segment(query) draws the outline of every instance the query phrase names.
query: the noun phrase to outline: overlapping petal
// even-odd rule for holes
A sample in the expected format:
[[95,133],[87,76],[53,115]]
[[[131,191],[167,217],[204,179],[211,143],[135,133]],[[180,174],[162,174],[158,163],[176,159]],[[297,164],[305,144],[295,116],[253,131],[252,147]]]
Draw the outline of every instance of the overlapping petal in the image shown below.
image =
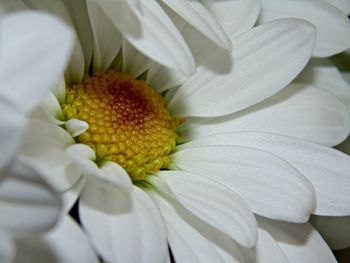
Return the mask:
[[55,229],[42,237],[34,237],[17,240],[17,250],[14,262],[19,263],[45,263],[49,262],[56,263],[75,263],[79,262],[90,263],[98,263],[99,261],[97,256],[91,246],[89,241],[79,225],[74,220],[68,216],[65,216]]
[[315,25],[317,29],[317,34],[316,45],[312,55],[319,57],[327,57],[344,51],[350,47],[350,38],[348,37],[350,33],[350,22],[346,14],[330,4],[322,0],[284,0],[280,1],[268,0],[262,0],[262,8],[260,16],[260,22],[267,22],[275,19],[291,17],[306,19]]
[[132,45],[144,54],[161,64],[181,71],[187,75],[191,75],[195,71],[195,66],[193,58],[189,49],[183,38],[169,18],[158,4],[152,0],[140,1],[140,8],[136,8],[128,3],[128,1],[123,1],[89,0],[88,7],[90,2],[98,5],[108,17],[113,24]]
[[222,25],[229,36],[232,39],[242,33],[253,27],[257,19],[260,12],[260,0],[242,0],[224,1],[208,0],[204,0],[203,3],[215,17]]
[[[219,249],[218,246],[208,240],[209,236],[204,233],[198,232],[198,230],[180,216],[176,210],[164,199],[157,195],[152,195],[159,208],[166,223],[167,233],[167,238],[175,259],[175,260],[187,263],[205,263],[216,262],[220,263],[233,262],[242,262],[243,258],[239,251],[231,257],[225,257]],[[231,242],[229,243],[231,251],[237,249],[236,245]]]
[[177,0],[161,0],[187,22],[203,34],[209,39],[222,48],[232,51],[232,44],[226,33],[222,27],[221,23],[219,23],[208,9],[198,0],[187,1]]
[[189,148],[179,151],[171,155],[172,163],[172,168],[178,169],[202,175],[208,175],[214,180],[220,182],[240,195],[247,203],[253,212],[270,218],[292,222],[304,222],[308,220],[309,216],[315,208],[315,191],[311,183],[293,167],[285,161],[277,156],[267,152],[248,147],[236,146],[216,145],[218,146],[205,146]]
[[242,199],[234,192],[213,180],[209,180],[210,176],[201,176],[187,172],[179,171],[163,171],[158,173],[154,178],[150,178],[151,183],[155,184],[156,188],[161,189],[162,185],[159,180],[163,180],[177,200],[192,213],[197,216],[202,220],[210,225],[221,233],[224,233],[244,246],[250,247],[254,245],[257,237],[255,220],[250,210]]
[[[235,47],[230,58],[219,50],[205,49],[200,61],[206,61],[205,65],[198,67],[197,72],[184,83],[183,83],[167,106],[174,115],[183,116],[216,117],[238,111],[262,101],[285,87],[302,69],[306,64],[311,54],[313,48],[315,33],[314,27],[308,22],[297,19],[285,19],[266,24],[252,29],[234,39]],[[281,61],[288,61],[288,63],[281,63]]]
[[136,187],[129,193],[123,193],[111,188],[105,188],[93,183],[87,182],[83,190],[80,201],[80,208],[79,210],[82,222],[94,245],[98,251],[106,261],[111,262],[147,262],[163,263],[168,254],[165,229],[157,207],[145,192]]
[[335,263],[337,262],[332,252],[320,235],[310,224],[293,224],[282,222],[274,221],[258,217],[257,219],[260,227],[269,233],[275,240],[286,256],[289,262],[319,263],[321,258],[323,262]]
[[1,39],[0,52],[1,56],[0,65],[0,97],[12,104],[19,110],[26,112],[31,111],[43,98],[47,93],[48,89],[55,83],[59,76],[63,72],[70,55],[70,51],[72,47],[73,35],[71,30],[57,19],[47,14],[27,11],[8,15],[1,18]]
[[315,188],[316,193],[317,205],[314,214],[341,216],[340,215],[349,215],[350,181],[350,176],[348,172],[350,169],[350,157],[334,149],[299,139],[268,133],[245,131],[240,132],[224,133],[200,138],[180,146],[180,149],[209,145],[235,145],[253,148],[263,150],[278,155],[292,165],[306,177],[312,184]]
[[61,203],[59,197],[48,184],[41,178],[41,174],[36,170],[31,167],[28,163],[17,158],[12,165],[5,170],[2,170],[1,173],[7,175],[1,180],[0,189],[0,198],[1,202],[0,211],[0,225],[10,231],[12,235],[19,237],[21,236],[49,230],[57,221],[59,217],[61,207]]
[[269,132],[304,139],[325,145],[332,146],[336,145],[343,141],[349,133],[350,126],[348,110],[342,102],[336,97],[325,90],[308,85],[302,84],[292,84],[292,85],[266,100],[243,111],[219,118],[206,118],[189,119],[188,124],[183,127],[182,134],[185,140],[189,140],[213,134],[235,131],[254,131]]

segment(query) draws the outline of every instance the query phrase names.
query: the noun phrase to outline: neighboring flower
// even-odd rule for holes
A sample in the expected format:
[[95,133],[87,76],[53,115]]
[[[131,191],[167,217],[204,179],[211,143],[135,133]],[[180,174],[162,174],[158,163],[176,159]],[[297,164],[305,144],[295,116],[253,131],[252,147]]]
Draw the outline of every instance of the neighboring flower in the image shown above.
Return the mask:
[[[73,238],[85,245],[83,257],[90,251],[90,262],[97,262],[97,258],[88,247],[88,243],[80,228],[71,225],[69,229],[62,229],[61,223],[55,234],[45,233],[54,227],[61,217],[62,203],[57,193],[42,179],[43,175],[30,165],[25,158],[17,157],[16,152],[21,145],[27,122],[27,116],[47,94],[50,87],[65,66],[71,46],[72,34],[71,30],[56,19],[43,13],[27,12],[0,17],[0,30],[1,34],[0,43],[0,107],[2,112],[1,117],[0,138],[1,142],[0,147],[1,156],[0,171],[0,262],[8,263],[13,262],[57,262],[53,260],[46,261],[43,253],[35,254],[29,258],[21,254],[32,251],[33,245],[33,238],[38,239],[40,233],[49,236],[50,242],[42,242],[38,252],[51,253],[51,259],[55,259],[58,249],[66,253],[69,247],[56,238],[55,235]],[[65,216],[62,220],[64,226],[69,220]],[[75,256],[74,259],[83,258],[83,262],[87,262],[84,258]],[[64,258],[72,257],[72,252]],[[69,262],[76,262],[80,260],[73,260]]]
[[[90,58],[85,59],[89,75],[81,82],[66,75],[66,87],[64,81],[59,82],[41,108],[34,113],[20,154],[31,160],[32,165],[50,175],[49,179],[63,195],[67,212],[80,193],[79,210],[82,223],[97,250],[106,261],[153,262],[164,262],[168,256],[168,242],[177,262],[226,262],[252,260],[271,262],[300,262],[306,257],[316,262],[320,258],[333,262],[334,258],[322,239],[310,225],[279,222],[271,219],[304,224],[315,207],[320,211],[329,209],[349,211],[348,192],[341,192],[336,196],[331,193],[340,181],[328,186],[322,182],[331,172],[339,173],[341,179],[347,176],[343,172],[349,168],[349,158],[328,147],[315,144],[312,140],[326,144],[340,143],[349,132],[349,119],[346,108],[336,97],[317,89],[303,85],[285,88],[305,66],[313,50],[316,30],[310,23],[297,19],[282,19],[251,29],[258,15],[255,1],[244,1],[250,15],[243,16],[230,35],[234,45],[233,53],[216,47],[190,26],[177,24],[192,50],[198,65],[196,73],[189,77],[155,63],[140,53],[113,27],[105,28],[111,23],[96,6],[88,6],[94,39],[84,45],[94,45],[94,56],[90,66]],[[211,2],[225,18],[229,9]],[[235,1],[219,1],[230,7],[235,6]],[[333,122],[337,128],[329,129],[329,122]],[[331,207],[332,203],[340,204],[337,208]],[[77,35],[84,33],[77,27]],[[335,164],[329,169],[327,162]]]

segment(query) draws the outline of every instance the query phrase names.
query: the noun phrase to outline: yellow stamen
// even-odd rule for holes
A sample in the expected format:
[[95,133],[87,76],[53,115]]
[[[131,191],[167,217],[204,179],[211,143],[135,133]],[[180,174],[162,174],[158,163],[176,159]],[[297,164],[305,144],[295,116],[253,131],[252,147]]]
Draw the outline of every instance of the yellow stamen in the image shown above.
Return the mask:
[[86,121],[89,125],[89,129],[77,138],[77,142],[86,144],[93,148],[96,153],[97,162],[110,160],[117,163],[125,169],[133,180],[143,180],[148,175],[167,167],[169,163],[169,153],[174,150],[177,136],[176,131],[176,120],[171,117],[165,106],[162,96],[149,87],[144,81],[136,80],[129,76],[111,70],[104,74],[96,74],[90,77],[86,77],[81,84],[67,88],[67,103],[62,107],[67,119],[75,118]]

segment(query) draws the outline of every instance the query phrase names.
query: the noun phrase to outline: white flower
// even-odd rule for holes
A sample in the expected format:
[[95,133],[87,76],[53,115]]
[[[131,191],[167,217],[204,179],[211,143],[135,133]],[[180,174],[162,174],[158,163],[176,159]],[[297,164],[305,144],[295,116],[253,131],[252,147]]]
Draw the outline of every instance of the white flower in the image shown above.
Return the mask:
[[[99,93],[106,84],[109,75],[89,77],[82,85],[71,86],[73,75],[66,74],[69,87],[59,82],[41,109],[35,112],[19,155],[30,159],[32,165],[41,170],[62,194],[67,212],[80,194],[79,209],[82,223],[96,248],[104,260],[114,262],[164,262],[168,257],[168,242],[177,262],[230,262],[255,260],[261,262],[301,262],[306,256],[312,263],[323,259],[333,263],[334,257],[317,232],[306,222],[312,212],[342,214],[349,213],[348,195],[349,181],[344,171],[349,169],[349,157],[323,145],[336,145],[349,134],[349,118],[346,107],[333,95],[310,86],[294,84],[285,89],[307,63],[313,50],[315,38],[315,28],[307,21],[296,19],[283,19],[252,28],[259,13],[256,1],[243,1],[239,6],[249,15],[231,14],[241,18],[229,31],[229,25],[222,22],[235,47],[231,53],[215,46],[190,26],[174,20],[191,48],[198,66],[195,74],[189,77],[183,72],[162,67],[154,49],[156,63],[134,49],[132,40],[123,37],[96,6],[88,6],[94,38],[83,43],[94,47],[92,70],[105,72],[106,68],[113,68],[142,79],[155,90],[163,94],[168,111],[181,120],[178,127],[179,143],[169,154],[163,155],[162,170],[146,177],[132,162],[126,165],[121,158],[120,164],[100,157],[113,149],[101,145],[97,136],[90,142],[89,133],[106,127],[104,120],[111,117],[109,112],[99,107],[111,99],[120,100],[120,96],[106,98]],[[208,2],[219,17],[228,18],[227,11],[234,12],[235,1]],[[88,115],[109,113],[96,119],[102,123],[97,125],[75,112],[82,104],[79,96],[83,97],[92,108],[88,108]],[[131,104],[122,104],[136,114],[144,114],[128,105],[135,104],[148,109],[148,104],[134,98]],[[125,141],[115,140],[120,150],[137,129],[123,137]],[[340,175],[333,184],[325,183],[332,173]],[[110,71],[111,78],[123,82],[120,74]],[[131,185],[130,178],[125,170],[129,170],[130,176],[141,175],[145,178],[133,177],[135,186]],[[150,91],[137,81],[129,80],[134,86],[141,85],[144,93]],[[173,40],[160,34],[165,43]],[[127,156],[126,148],[116,153]],[[127,101],[131,92],[121,97]],[[90,58],[84,57],[86,63],[90,66]],[[84,89],[90,91],[92,97],[84,93]],[[80,69],[71,66],[68,72]],[[84,140],[89,141],[89,146],[82,144]],[[113,86],[112,91],[123,91]],[[152,113],[160,108],[150,108]],[[156,131],[151,136],[160,136]],[[150,165],[159,165],[158,160]],[[76,25],[78,35],[82,33]],[[53,115],[48,119],[45,113]],[[329,128],[330,121],[335,127]],[[338,195],[332,194],[336,188]]]
[[[27,116],[35,108],[47,93],[68,59],[72,36],[71,30],[60,23],[57,19],[41,13],[27,12],[0,17],[0,30],[1,34],[0,43],[0,107],[2,111],[1,117],[0,138],[1,142],[0,185],[0,262],[6,263],[15,262],[54,262],[55,252],[59,251],[65,255],[60,258],[71,258],[71,262],[82,260],[88,262],[80,255],[76,256],[76,250],[71,251],[67,243],[62,242],[63,237],[69,237],[84,245],[80,251],[84,251],[83,256],[88,254],[90,262],[97,262],[97,258],[94,254],[80,228],[74,225],[68,217],[62,218],[58,228],[51,233],[44,233],[53,228],[60,219],[62,204],[58,194],[42,178],[42,174],[28,164],[27,160],[15,154],[22,142],[22,138],[28,121]],[[36,240],[40,240],[40,244],[35,251]],[[28,252],[34,253],[28,258]],[[41,59],[40,54],[45,56]]]

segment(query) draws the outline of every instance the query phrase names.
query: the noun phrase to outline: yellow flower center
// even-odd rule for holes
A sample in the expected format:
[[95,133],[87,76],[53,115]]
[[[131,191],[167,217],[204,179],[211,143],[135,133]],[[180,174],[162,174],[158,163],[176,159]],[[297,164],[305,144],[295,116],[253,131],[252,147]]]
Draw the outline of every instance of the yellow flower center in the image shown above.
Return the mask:
[[75,118],[85,121],[89,124],[88,130],[77,138],[77,142],[87,144],[95,151],[97,164],[104,161],[113,161],[122,166],[128,173],[132,180],[143,180],[148,175],[167,167],[169,163],[168,154],[175,148],[177,135],[175,131],[176,127],[176,120],[171,117],[165,106],[162,96],[149,87],[144,81],[134,79],[130,76],[110,70],[106,73],[85,77],[81,84],[67,88],[67,103],[62,107],[67,119]]

